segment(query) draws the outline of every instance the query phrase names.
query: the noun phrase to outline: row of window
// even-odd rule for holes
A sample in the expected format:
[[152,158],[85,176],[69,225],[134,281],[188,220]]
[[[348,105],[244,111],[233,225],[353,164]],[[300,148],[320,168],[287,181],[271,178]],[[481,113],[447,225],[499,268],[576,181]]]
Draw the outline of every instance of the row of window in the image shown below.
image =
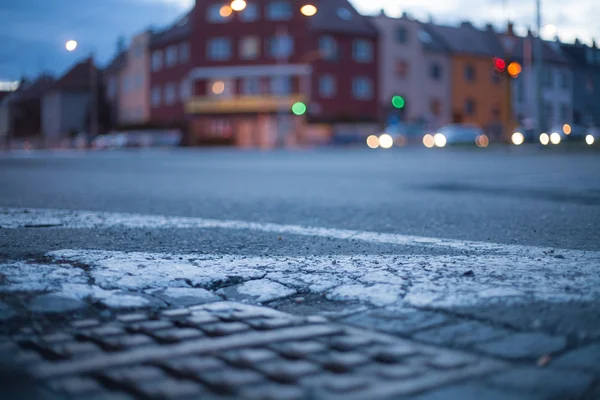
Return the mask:
[[[267,20],[274,21],[283,21],[291,19],[293,15],[293,10],[292,3],[288,1],[283,1],[273,1],[267,4],[264,15]],[[224,23],[230,21],[233,17],[234,13],[221,2],[210,5],[207,12],[207,21],[211,23]],[[261,17],[261,11],[257,3],[248,3],[243,11],[236,13],[241,21],[246,22],[251,22],[258,21]]]
[[[162,90],[160,86],[154,86],[151,91],[151,106],[156,107],[162,104],[169,105],[175,104],[179,99],[183,101],[191,97],[192,93],[192,88],[190,83],[186,80],[179,84],[173,83],[166,84]],[[374,96],[374,86],[371,78],[358,76],[352,80],[352,97],[358,100],[371,100]],[[319,79],[318,83],[319,87],[319,94],[322,98],[327,99],[335,97],[337,90],[337,82],[335,76],[331,75],[322,75]],[[292,82],[290,77],[275,77],[268,81],[269,92],[273,94],[287,95],[292,93]],[[258,77],[251,77],[242,79],[241,90],[241,94],[248,95],[257,95],[267,92],[266,88],[262,87],[263,81]],[[217,80],[209,83],[209,92],[217,96],[234,94],[234,83],[230,81]]]
[[[405,79],[409,78],[409,65],[407,61],[403,60],[398,60],[396,63],[395,74],[401,79]],[[442,78],[442,74],[443,70],[441,65],[436,62],[432,62],[429,66],[429,75],[433,80],[438,81]]]
[[168,46],[165,50],[163,56],[163,50],[156,50],[152,53],[151,66],[152,71],[158,71],[164,68],[169,68],[179,64],[185,64],[189,62],[190,58],[190,46],[188,42],[184,42],[177,45]]
[[[207,58],[214,61],[225,61],[233,58],[233,43],[231,38],[227,37],[215,37],[208,40],[207,45]],[[287,35],[280,35],[267,39],[266,46],[269,56],[276,58],[289,58],[294,52],[294,37]],[[260,38],[257,36],[247,36],[240,39],[239,46],[239,55],[240,59],[247,60],[257,59],[260,55]],[[362,63],[369,63],[373,61],[373,47],[370,41],[361,39],[353,40],[352,51],[352,57],[354,61]],[[319,44],[319,49],[322,54],[324,59],[331,60],[337,60],[340,56],[338,45],[335,38],[328,36],[320,37]]]

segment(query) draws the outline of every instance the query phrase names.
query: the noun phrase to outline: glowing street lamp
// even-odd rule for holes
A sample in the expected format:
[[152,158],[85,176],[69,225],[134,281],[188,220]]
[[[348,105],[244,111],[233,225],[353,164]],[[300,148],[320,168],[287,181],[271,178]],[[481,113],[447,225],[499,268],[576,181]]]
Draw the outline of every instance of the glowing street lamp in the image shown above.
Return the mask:
[[246,8],[247,4],[245,0],[234,0],[231,2],[231,6],[230,6],[232,10],[238,12],[243,10]]
[[314,16],[317,12],[318,11],[316,6],[312,4],[307,4],[303,6],[302,6],[300,10],[303,15],[309,17]]
[[65,49],[70,52],[74,51],[77,47],[78,45],[77,41],[73,40],[68,40],[65,44]]

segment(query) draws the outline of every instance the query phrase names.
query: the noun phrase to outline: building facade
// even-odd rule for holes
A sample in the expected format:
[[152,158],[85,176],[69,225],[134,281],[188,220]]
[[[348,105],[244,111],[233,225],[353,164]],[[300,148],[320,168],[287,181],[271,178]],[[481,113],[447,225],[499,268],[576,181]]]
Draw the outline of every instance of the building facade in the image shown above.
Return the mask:
[[600,126],[600,83],[600,49],[598,49],[595,42],[590,46],[583,44],[577,40],[574,44],[561,43],[560,49],[573,61],[571,65],[573,81],[571,86],[572,94],[572,120],[574,124],[586,127],[596,126]]
[[133,37],[129,46],[124,55],[124,62],[122,67],[119,72],[118,81],[109,82],[109,86],[106,90],[113,90],[113,85],[117,85],[119,94],[118,99],[118,118],[119,126],[131,126],[142,125],[148,123],[150,119],[150,52],[149,48],[152,35],[151,31],[146,31]]
[[[379,30],[379,44],[380,106],[384,115],[400,113],[403,120],[425,123],[429,131],[451,122],[451,65],[449,52],[443,43],[436,39],[427,29],[427,25],[412,19],[405,14],[400,18],[388,17],[383,11],[372,19]],[[391,99],[398,94],[405,99],[404,108],[399,112],[392,106]]]
[[494,70],[494,57],[504,57],[504,51],[496,33],[489,24],[483,31],[466,22],[456,27],[427,24],[428,31],[438,40],[443,41],[451,53],[451,103],[452,122],[457,123],[475,124],[485,130],[492,139],[507,139],[506,135],[513,129],[514,121],[508,120],[510,107],[507,100],[507,87],[505,79]]
[[[187,20],[186,29],[175,27],[163,35],[177,39],[153,39],[151,64],[176,47],[188,42],[192,50],[189,62],[162,72],[152,69],[152,119],[166,123],[173,118],[186,121],[191,144],[219,141],[250,147],[302,144],[331,133],[335,124],[350,123],[374,124],[379,117],[377,67],[378,62],[377,31],[366,17],[362,16],[345,0],[330,0],[314,2],[318,8],[317,14],[310,17],[301,14],[300,2],[288,0],[251,0],[242,12],[223,11],[224,2],[213,0],[199,0]],[[299,108],[294,116],[292,106],[297,103]],[[181,88],[177,97],[172,95],[177,87]]]

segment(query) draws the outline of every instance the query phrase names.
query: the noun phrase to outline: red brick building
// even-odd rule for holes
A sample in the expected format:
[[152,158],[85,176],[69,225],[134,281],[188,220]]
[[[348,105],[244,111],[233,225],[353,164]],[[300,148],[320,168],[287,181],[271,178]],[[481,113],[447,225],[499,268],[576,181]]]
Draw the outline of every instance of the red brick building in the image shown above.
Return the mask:
[[[318,10],[314,16],[304,16],[300,10],[308,1],[294,0],[247,0],[247,7],[241,12],[230,12],[222,0],[197,0],[195,7],[185,20],[152,39],[153,62],[161,58],[165,67],[168,48],[181,48],[187,44],[191,50],[189,62],[178,62],[168,68],[152,68],[152,120],[161,123],[183,122],[186,126],[191,144],[222,139],[241,146],[271,147],[275,145],[308,143],[327,136],[338,125],[347,122],[373,124],[378,120],[377,31],[368,19],[357,12],[347,0],[311,0]],[[302,102],[309,107],[302,117],[292,114],[292,104]],[[174,85],[179,87],[178,95],[172,96]]]

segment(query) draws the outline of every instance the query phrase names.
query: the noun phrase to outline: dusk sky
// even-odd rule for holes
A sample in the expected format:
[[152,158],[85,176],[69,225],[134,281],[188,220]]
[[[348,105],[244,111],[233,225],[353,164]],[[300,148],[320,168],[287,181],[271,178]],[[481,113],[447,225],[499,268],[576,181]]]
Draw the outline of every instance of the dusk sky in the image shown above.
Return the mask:
[[[94,52],[102,64],[107,62],[115,53],[117,38],[122,35],[127,38],[149,26],[161,27],[173,21],[192,6],[194,0],[0,0],[0,81],[18,80],[22,75],[33,76],[43,71],[59,75],[74,61]],[[509,17],[520,27],[535,26],[535,0],[508,0],[508,9],[503,9],[501,0],[352,0],[353,4],[362,12],[373,15],[383,8],[390,15],[399,16],[403,10],[418,18],[426,21],[430,16],[438,23],[453,24],[463,20],[470,20],[479,25],[490,22],[500,26]],[[567,42],[577,37],[589,42],[593,38],[600,38],[600,26],[597,22],[597,17],[600,13],[600,2],[596,0],[542,0],[544,7],[544,24],[554,25],[559,36]],[[64,51],[64,43],[71,38],[78,39],[80,46],[73,54]],[[547,28],[545,37],[554,37],[553,28]]]

